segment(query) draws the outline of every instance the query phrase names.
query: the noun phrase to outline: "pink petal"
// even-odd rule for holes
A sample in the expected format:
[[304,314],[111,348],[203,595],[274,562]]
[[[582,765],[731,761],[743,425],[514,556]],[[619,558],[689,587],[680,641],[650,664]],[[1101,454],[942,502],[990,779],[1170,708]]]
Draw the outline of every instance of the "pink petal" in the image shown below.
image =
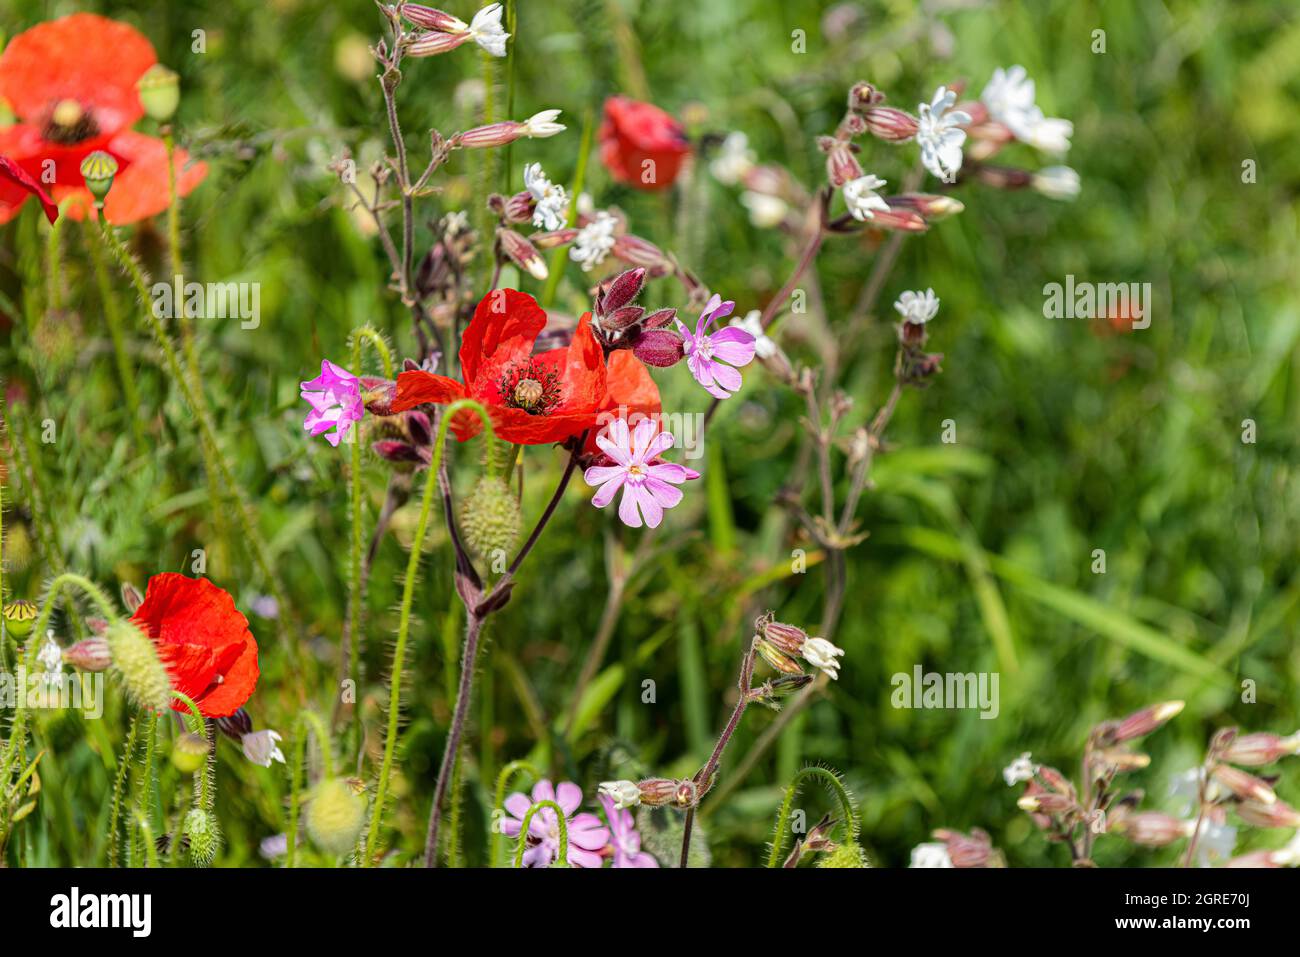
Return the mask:
[[[566,817],[573,815],[582,802],[582,792],[578,785],[572,782],[563,782],[558,786],[556,800],[565,813]],[[585,815],[589,817],[595,819],[593,815]]]
[[732,392],[738,391],[743,382],[741,374],[735,369],[727,365],[715,364],[713,370],[713,374],[716,381],[720,386]]
[[662,509],[671,508],[679,504],[683,497],[683,491],[679,488],[655,478],[647,478],[644,489]]
[[508,813],[521,822],[524,817],[527,813],[532,803],[526,795],[517,792],[511,794],[504,802],[504,808]]
[[656,528],[662,521],[664,509],[644,485],[636,488],[629,486],[629,491],[637,493],[637,503],[644,517],[646,525],[651,528]]
[[669,448],[671,448],[675,440],[671,432],[660,432],[650,443],[645,452],[642,459],[643,462],[651,461],[657,457]]
[[624,487],[618,510],[619,517],[627,526],[635,528],[641,527],[642,523],[641,517],[637,507],[636,489],[629,485]]
[[624,440],[621,444],[603,435],[598,435],[595,440],[598,447],[617,463],[624,466],[630,464],[631,458],[627,446],[626,435],[627,427],[625,422],[619,418],[610,424],[610,431],[613,435],[615,429],[621,427]]
[[588,851],[575,848],[571,845],[568,852],[568,860],[571,866],[581,868],[599,869],[602,864],[602,859],[598,854]]
[[555,794],[552,782],[546,778],[536,783],[531,793],[533,804],[546,800],[554,800]]
[[625,473],[625,466],[590,466],[583,474],[584,481],[590,486],[601,485],[614,477]]
[[633,459],[642,463],[646,457],[646,451],[657,430],[657,423],[651,419],[646,418],[638,422],[633,433],[631,447]]
[[591,500],[594,507],[605,508],[612,500],[617,491],[623,486],[626,479],[626,473],[620,470],[618,474],[599,488]]
[[669,462],[659,462],[647,467],[647,475],[665,482],[670,482],[678,484],[688,480],[698,479],[700,477],[698,472],[678,464]]

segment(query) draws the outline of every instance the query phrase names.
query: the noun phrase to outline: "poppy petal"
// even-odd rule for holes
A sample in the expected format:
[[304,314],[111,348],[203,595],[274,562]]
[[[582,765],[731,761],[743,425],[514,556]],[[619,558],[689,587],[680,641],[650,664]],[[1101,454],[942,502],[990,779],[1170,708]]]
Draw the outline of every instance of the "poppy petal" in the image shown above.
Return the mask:
[[38,182],[25,170],[9,157],[0,155],[0,194],[0,223],[12,218],[29,194],[36,196],[43,208],[48,221],[52,224],[56,221],[58,214],[58,207]]
[[479,384],[494,385],[506,368],[530,358],[535,340],[547,323],[546,315],[531,295],[510,289],[499,289],[488,293],[478,304],[474,317],[463,333],[459,356],[463,378],[472,393],[480,394]]

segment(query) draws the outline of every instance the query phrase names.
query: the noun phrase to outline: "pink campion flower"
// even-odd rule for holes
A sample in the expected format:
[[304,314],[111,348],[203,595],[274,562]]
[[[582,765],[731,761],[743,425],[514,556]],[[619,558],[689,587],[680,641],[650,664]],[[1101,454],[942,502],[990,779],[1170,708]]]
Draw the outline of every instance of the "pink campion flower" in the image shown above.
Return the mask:
[[654,419],[644,418],[631,430],[625,418],[617,418],[610,423],[606,434],[596,435],[596,445],[613,461],[613,465],[593,465],[585,470],[584,479],[588,485],[599,487],[592,500],[594,507],[603,508],[611,502],[616,492],[623,490],[619,506],[619,518],[630,527],[639,527],[643,524],[655,529],[661,522],[664,510],[676,506],[684,495],[677,486],[685,481],[700,478],[699,473],[689,468],[659,459],[660,454],[673,444],[674,438],[671,433],[658,431],[658,424]]
[[[610,832],[593,813],[574,814],[582,802],[582,790],[573,782],[561,782],[556,789],[549,780],[541,780],[533,788],[530,797],[522,793],[513,793],[504,801],[504,808],[511,816],[501,821],[501,832],[510,837],[519,837],[524,819],[533,805],[544,800],[555,801],[565,812],[568,846],[567,861],[570,866],[584,868],[600,868],[603,860],[598,852],[609,842]],[[529,824],[528,846],[523,855],[523,866],[528,867],[548,867],[558,858],[559,840],[559,821],[553,808],[543,807],[534,814]]]
[[688,367],[694,377],[710,394],[719,399],[727,398],[742,386],[742,377],[735,367],[742,367],[753,360],[755,353],[755,337],[740,326],[727,326],[711,334],[710,330],[715,322],[731,314],[735,305],[734,301],[722,301],[716,293],[709,300],[699,318],[694,334],[678,319],[677,326],[683,338]]
[[301,397],[312,406],[304,422],[304,428],[314,436],[324,433],[330,444],[337,447],[352,425],[363,418],[365,411],[360,389],[360,380],[349,372],[327,360],[322,360],[320,376],[300,383]]
[[655,857],[641,849],[641,838],[636,829],[634,817],[630,811],[618,808],[615,801],[607,796],[601,795],[600,800],[604,808],[611,833],[612,861],[612,868],[659,868],[659,863]]

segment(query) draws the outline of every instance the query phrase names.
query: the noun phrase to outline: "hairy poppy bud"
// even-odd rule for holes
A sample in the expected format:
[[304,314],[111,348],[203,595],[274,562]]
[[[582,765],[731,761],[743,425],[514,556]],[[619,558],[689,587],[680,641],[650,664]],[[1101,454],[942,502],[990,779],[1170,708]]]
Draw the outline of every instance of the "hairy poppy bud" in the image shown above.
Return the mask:
[[129,696],[139,708],[160,711],[167,709],[172,701],[172,684],[167,672],[158,655],[153,642],[130,621],[118,620],[110,625],[105,636],[114,667],[120,674]]
[[358,779],[331,778],[322,781],[312,790],[306,812],[306,828],[313,842],[325,852],[336,855],[346,854],[354,847],[364,822],[367,804],[364,795],[364,787]]
[[838,846],[830,853],[823,856],[819,859],[816,866],[820,868],[866,868],[870,866],[861,848],[855,843],[849,843]]
[[209,742],[201,735],[188,732],[178,736],[172,748],[171,759],[174,766],[184,774],[192,774],[199,770],[204,764],[209,751]]
[[16,638],[23,638],[30,634],[35,620],[39,613],[37,606],[33,602],[23,599],[19,599],[12,602],[6,603],[3,608],[3,616],[8,634]]
[[518,537],[521,520],[518,503],[503,480],[482,476],[462,503],[461,526],[466,542],[479,557],[489,561],[500,554],[509,555],[513,550]]
[[170,119],[177,109],[179,102],[179,79],[176,73],[161,64],[155,63],[137,80],[136,89],[142,106],[149,117],[160,122]]
[[219,825],[215,817],[209,812],[201,808],[193,808],[187,814],[184,824],[184,830],[189,842],[189,853],[191,864],[196,867],[209,867],[214,862],[221,847],[221,835]]

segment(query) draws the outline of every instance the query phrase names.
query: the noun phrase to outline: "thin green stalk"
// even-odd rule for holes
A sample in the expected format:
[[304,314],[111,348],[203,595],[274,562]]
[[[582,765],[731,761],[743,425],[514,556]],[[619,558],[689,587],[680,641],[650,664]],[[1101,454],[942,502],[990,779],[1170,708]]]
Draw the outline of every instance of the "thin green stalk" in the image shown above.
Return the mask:
[[[144,742],[143,766],[138,780],[133,812],[137,818],[151,813],[153,788],[156,777],[156,769],[155,765],[158,717],[158,712],[151,712],[146,719]],[[135,851],[135,829],[132,833],[132,859],[139,861],[139,855]]]
[[144,421],[134,369],[126,351],[123,320],[118,299],[112,287],[101,246],[94,234],[98,227],[89,219],[84,224],[87,231],[88,247],[106,324],[108,328],[113,348],[118,376],[121,382],[126,409],[138,450],[144,449],[145,439],[143,425]]
[[411,544],[401,600],[398,631],[390,680],[387,728],[383,756],[363,856],[365,866],[373,866],[379,831],[396,742],[400,705],[402,671],[409,630],[414,591],[425,536],[436,491],[448,429],[453,418],[464,409],[473,409],[482,419],[487,447],[487,474],[495,478],[495,433],[487,409],[475,400],[461,399],[442,410],[430,465],[426,470],[426,481],[416,528]]
[[[361,627],[363,534],[362,523],[361,444],[355,429],[351,433],[350,511],[351,515],[350,585],[348,609],[348,633],[346,647],[346,672],[343,677],[359,681],[360,631]],[[353,375],[361,375],[363,345],[369,342],[381,359],[384,379],[391,379],[393,375],[393,364],[390,350],[382,337],[373,327],[366,325],[354,330],[351,337],[352,365]],[[354,715],[359,722],[360,709],[354,707]]]
[[536,780],[542,779],[542,772],[529,762],[522,760],[514,760],[505,765],[497,777],[494,803],[489,813],[494,817],[494,824],[490,829],[491,836],[490,853],[490,865],[495,868],[500,866],[500,858],[499,851],[502,837],[499,827],[495,825],[495,815],[502,809],[506,791],[510,780],[518,772],[527,772]]
[[119,867],[120,837],[120,819],[122,802],[131,761],[134,755],[140,715],[136,713],[132,717],[127,736],[119,762],[113,793],[109,825],[110,840],[108,850],[108,867]]
[[293,762],[290,768],[290,798],[289,821],[287,831],[287,847],[286,868],[295,868],[298,824],[301,801],[299,780],[304,776],[308,731],[314,731],[318,742],[327,779],[334,777],[334,764],[331,741],[324,722],[314,711],[306,710],[299,713],[295,726],[295,746]]
[[816,777],[823,781],[840,803],[847,842],[856,842],[859,826],[850,795],[837,774],[821,766],[810,766],[802,769],[795,775],[787,789],[777,817],[767,867],[778,868],[794,800],[805,779]]
[[153,831],[146,815],[137,809],[135,813],[136,822],[142,834],[145,853],[146,865],[151,868],[156,868],[160,867]]
[[[181,199],[177,185],[174,133],[168,125],[162,132],[167,156],[168,188],[169,200],[167,222],[169,257],[173,277],[184,274],[180,233],[180,207]],[[184,303],[178,303],[177,318],[183,353],[188,371],[197,383],[200,379],[194,330]]]
[[521,867],[532,818],[541,808],[551,808],[556,815],[558,831],[558,854],[555,866],[568,867],[567,856],[568,847],[567,824],[564,810],[554,800],[543,800],[532,805],[524,817],[522,824],[514,858],[514,868]]

